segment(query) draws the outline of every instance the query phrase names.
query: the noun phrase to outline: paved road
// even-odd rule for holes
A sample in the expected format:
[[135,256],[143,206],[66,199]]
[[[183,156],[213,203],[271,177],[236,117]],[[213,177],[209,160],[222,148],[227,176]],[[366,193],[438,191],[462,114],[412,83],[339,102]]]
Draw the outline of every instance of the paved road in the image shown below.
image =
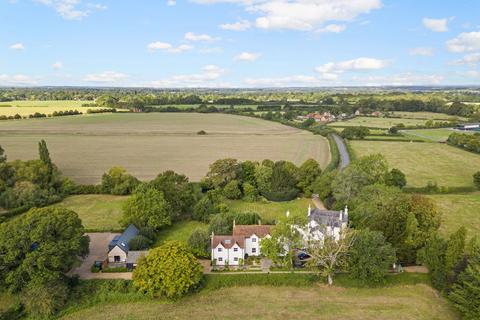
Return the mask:
[[340,158],[339,168],[342,169],[346,167],[350,162],[350,158],[345,144],[343,140],[336,134],[332,135],[337,145],[337,147],[339,152]]

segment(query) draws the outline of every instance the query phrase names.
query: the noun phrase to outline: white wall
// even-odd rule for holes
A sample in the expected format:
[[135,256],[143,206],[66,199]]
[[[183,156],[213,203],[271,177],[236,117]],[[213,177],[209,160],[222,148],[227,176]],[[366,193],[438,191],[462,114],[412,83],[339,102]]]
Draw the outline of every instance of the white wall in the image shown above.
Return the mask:
[[[216,247],[212,249],[212,261],[216,258],[216,266],[224,266],[228,260],[228,265],[233,266],[238,266],[240,259],[244,258],[245,251],[236,244],[229,249],[224,248],[220,242]],[[218,251],[220,247],[221,251]],[[221,262],[220,260],[221,257]]]
[[117,246],[115,246],[108,254],[108,261],[111,262],[115,262],[114,260],[114,256],[120,256],[120,260],[119,262],[125,263],[127,258],[127,254],[121,249]]

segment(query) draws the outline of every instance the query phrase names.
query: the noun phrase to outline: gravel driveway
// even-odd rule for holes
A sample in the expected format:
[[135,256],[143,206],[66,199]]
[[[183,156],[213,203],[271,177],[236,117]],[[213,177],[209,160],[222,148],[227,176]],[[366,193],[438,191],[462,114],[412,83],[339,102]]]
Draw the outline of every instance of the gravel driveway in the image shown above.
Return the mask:
[[96,260],[105,260],[107,256],[108,250],[108,243],[119,233],[88,233],[85,235],[89,236],[90,240],[89,248],[90,252],[88,256],[83,260],[80,266],[71,270],[68,274],[78,274],[81,279],[131,279],[131,273],[92,273],[90,270],[91,267]]

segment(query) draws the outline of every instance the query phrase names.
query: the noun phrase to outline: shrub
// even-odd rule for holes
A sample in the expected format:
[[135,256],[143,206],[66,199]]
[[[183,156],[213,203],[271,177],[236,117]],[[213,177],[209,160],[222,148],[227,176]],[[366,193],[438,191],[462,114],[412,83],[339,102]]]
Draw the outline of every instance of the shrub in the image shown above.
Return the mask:
[[242,196],[241,190],[240,190],[238,181],[237,180],[233,180],[226,184],[226,185],[223,190],[223,192],[226,198],[231,199],[240,199]]
[[254,202],[256,201],[258,196],[258,192],[256,188],[251,184],[247,182],[246,182],[242,185],[244,197],[243,199],[248,202]]
[[473,175],[473,179],[474,183],[478,190],[479,188],[480,190],[480,171],[477,172]]
[[208,258],[210,255],[210,237],[209,232],[203,229],[197,228],[192,232],[187,241],[187,243],[193,254],[198,257]]
[[130,250],[144,250],[148,248],[152,243],[152,241],[148,238],[141,234],[136,236],[130,240],[129,245]]
[[296,188],[284,191],[279,191],[275,192],[275,191],[268,192],[264,192],[262,193],[264,197],[271,201],[289,201],[295,199],[297,196],[299,191]]
[[197,132],[197,135],[206,135],[207,133],[203,130],[201,130]]

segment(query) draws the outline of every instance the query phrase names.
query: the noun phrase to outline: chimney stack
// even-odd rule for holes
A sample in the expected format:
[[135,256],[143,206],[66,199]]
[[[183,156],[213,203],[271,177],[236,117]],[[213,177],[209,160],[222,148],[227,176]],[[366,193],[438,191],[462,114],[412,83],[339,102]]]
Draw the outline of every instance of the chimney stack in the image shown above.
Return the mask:
[[235,218],[233,221],[233,228],[235,228],[236,224]]

